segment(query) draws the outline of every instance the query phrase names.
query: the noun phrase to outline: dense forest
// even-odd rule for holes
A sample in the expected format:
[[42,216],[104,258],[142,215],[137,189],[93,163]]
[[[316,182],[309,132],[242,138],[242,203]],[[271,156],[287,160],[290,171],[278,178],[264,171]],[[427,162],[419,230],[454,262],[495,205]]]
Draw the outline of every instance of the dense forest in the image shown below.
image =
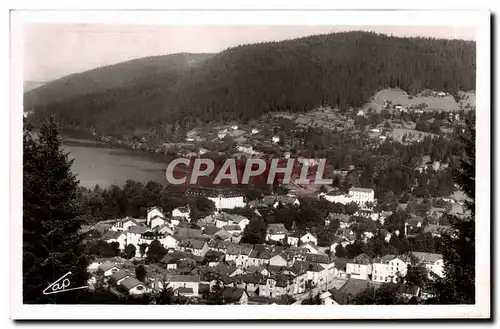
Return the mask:
[[[426,88],[445,91],[455,94],[458,90],[475,90],[475,42],[424,38],[401,38],[364,32],[346,32],[234,47],[214,55],[206,55],[193,66],[189,60],[175,69],[168,69],[169,61],[153,61],[151,65],[144,65],[145,59],[119,64],[128,68],[124,77],[112,82],[108,81],[102,89],[97,82],[88,82],[88,74],[104,76],[109,80],[122,69],[118,66],[97,69],[69,78],[64,82],[50,83],[25,95],[25,104],[35,111],[34,119],[40,119],[50,112],[55,113],[63,128],[91,129],[103,134],[124,138],[136,134],[150,134],[167,141],[177,126],[188,128],[210,122],[246,121],[272,111],[288,110],[294,112],[312,109],[320,105],[337,106],[341,109],[362,106],[377,90],[396,86],[409,91],[418,91]],[[78,89],[83,84],[84,93],[67,92],[63,85],[72,85],[71,89]],[[53,96],[67,93],[69,98],[63,99]]]

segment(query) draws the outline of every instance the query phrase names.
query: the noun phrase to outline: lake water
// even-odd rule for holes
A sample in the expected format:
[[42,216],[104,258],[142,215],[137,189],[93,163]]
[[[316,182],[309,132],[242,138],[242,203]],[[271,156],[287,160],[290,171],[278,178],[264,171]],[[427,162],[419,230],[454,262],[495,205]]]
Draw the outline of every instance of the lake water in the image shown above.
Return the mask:
[[80,185],[89,188],[93,188],[96,184],[104,188],[114,184],[122,187],[128,179],[146,183],[151,180],[159,182],[165,182],[165,162],[160,159],[162,157],[142,152],[117,148],[111,148],[95,141],[66,138],[64,144],[65,150],[70,152],[69,158],[74,159],[72,170],[80,181]]

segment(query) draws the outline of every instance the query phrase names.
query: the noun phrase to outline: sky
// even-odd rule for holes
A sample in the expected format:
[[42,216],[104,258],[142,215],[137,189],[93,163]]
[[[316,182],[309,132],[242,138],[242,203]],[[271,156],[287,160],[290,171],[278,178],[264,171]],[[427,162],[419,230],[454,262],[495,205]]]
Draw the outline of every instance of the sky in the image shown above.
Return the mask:
[[352,30],[362,30],[398,36],[419,36],[454,39],[475,40],[475,29],[471,27],[415,26],[361,26],[357,27],[327,26],[169,26],[73,24],[38,24],[25,26],[24,34],[24,81],[39,82],[47,82],[69,74],[81,72],[98,67],[142,57],[184,52],[218,52],[232,46],[267,41],[276,41],[318,34]]

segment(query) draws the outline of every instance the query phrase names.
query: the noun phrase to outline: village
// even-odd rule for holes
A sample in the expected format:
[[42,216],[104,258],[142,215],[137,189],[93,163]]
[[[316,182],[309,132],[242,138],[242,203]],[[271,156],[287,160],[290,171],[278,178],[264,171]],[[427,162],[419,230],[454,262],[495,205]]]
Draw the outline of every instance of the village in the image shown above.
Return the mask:
[[[296,230],[287,230],[284,224],[276,223],[267,224],[264,243],[254,244],[240,242],[251,221],[246,217],[231,212],[237,209],[246,209],[259,216],[267,209],[282,207],[301,207],[300,199],[292,194],[284,195],[269,195],[260,200],[247,201],[244,195],[226,189],[214,190],[192,187],[188,193],[205,197],[214,202],[216,209],[214,213],[197,221],[196,226],[191,223],[191,211],[188,205],[176,208],[170,213],[166,213],[158,206],[149,207],[143,219],[129,217],[102,221],[87,229],[96,232],[93,238],[104,242],[115,249],[113,257],[95,257],[88,269],[92,276],[89,282],[91,288],[99,287],[110,290],[118,295],[137,296],[159,292],[166,287],[170,288],[175,296],[180,297],[187,303],[204,303],[209,294],[219,291],[224,304],[306,304],[315,298],[317,303],[331,305],[348,304],[350,299],[370,287],[377,287],[384,283],[399,284],[402,298],[426,298],[430,296],[424,285],[420,286],[409,282],[406,277],[410,267],[420,265],[426,269],[429,280],[444,276],[442,254],[414,251],[390,254],[372,258],[363,253],[351,258],[336,255],[339,249],[358,243],[366,243],[377,234],[382,234],[385,242],[389,243],[393,235],[404,234],[396,230],[391,233],[379,227],[393,213],[389,211],[376,212],[373,206],[377,202],[373,189],[352,187],[348,194],[334,193],[318,193],[317,198],[345,205],[353,204],[358,206],[353,215],[330,213],[324,220],[325,230],[334,220],[338,221],[339,226],[330,246],[318,246],[318,232],[300,233]],[[440,224],[439,218],[448,210],[442,207],[433,207],[425,220],[420,216],[413,215],[405,222],[404,235],[411,235],[411,230],[422,230],[438,237],[450,227]],[[361,218],[378,223],[378,228],[355,234],[356,218]],[[460,202],[447,201],[460,208]]]

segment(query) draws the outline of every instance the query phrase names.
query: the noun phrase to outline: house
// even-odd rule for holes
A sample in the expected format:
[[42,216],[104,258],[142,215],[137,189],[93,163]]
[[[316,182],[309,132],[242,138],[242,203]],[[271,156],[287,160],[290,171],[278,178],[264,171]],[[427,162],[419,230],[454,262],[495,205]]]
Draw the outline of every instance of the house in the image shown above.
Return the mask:
[[249,220],[247,217],[236,214],[231,214],[223,212],[219,212],[212,217],[215,221],[215,226],[221,228],[227,225],[231,225],[235,224],[240,226],[242,232],[247,224],[248,226]]
[[127,244],[133,244],[138,249],[142,235],[149,231],[149,229],[145,226],[132,226],[128,228],[129,229],[125,232],[126,234],[126,238]]
[[182,206],[184,207],[179,207],[174,209],[172,212],[172,217],[183,218],[189,221],[190,221],[190,210],[189,206]]
[[318,254],[319,252],[318,247],[316,245],[309,242],[306,243],[300,246],[300,248],[305,249],[306,249],[308,253],[314,254]]
[[207,252],[208,252],[209,248],[207,242],[204,240],[197,239],[191,238],[187,238],[189,239],[183,239],[179,245],[181,251],[189,252],[196,256],[204,257]]
[[257,128],[253,128],[251,131],[251,134],[255,134],[259,133],[259,130]]
[[332,298],[332,293],[331,293],[328,291],[324,292],[319,296],[322,305],[340,305],[333,299]]
[[125,279],[132,276],[127,272],[123,270],[119,270],[119,271],[113,273],[110,277],[110,278],[115,284],[119,284]]
[[311,243],[315,245],[317,245],[317,239],[314,235],[309,232],[305,234],[300,238],[301,243],[305,244],[307,243]]
[[340,228],[345,228],[349,226],[350,222],[350,216],[346,214],[333,213],[329,213],[326,219],[325,220],[325,225],[326,227],[330,225],[332,221],[334,221],[338,220],[340,225]]
[[444,267],[443,258],[442,254],[431,253],[421,252],[411,252],[411,255],[415,256],[419,261],[425,265],[429,272],[433,272],[434,273],[440,277],[444,277]]
[[121,269],[114,263],[109,261],[105,261],[100,265],[98,267],[98,271],[99,273],[103,273],[104,276],[107,277],[111,276],[114,273],[119,271]]
[[269,260],[269,265],[272,266],[287,266],[288,264],[287,257],[283,254],[273,255]]
[[127,216],[126,218],[116,220],[116,221],[110,230],[115,231],[124,231],[128,230],[129,227],[133,226],[140,225],[139,221],[133,218]]
[[268,224],[266,237],[266,241],[283,241],[287,235],[288,231],[282,223],[279,223],[275,224]]
[[242,268],[242,267],[246,267],[249,256],[253,250],[253,246],[252,245],[240,244],[236,245],[230,244],[232,245],[228,245],[226,253],[226,261],[234,261],[237,267]]
[[[163,217],[159,216],[154,216],[149,222],[149,227],[152,229],[156,227],[160,227],[170,223]],[[168,224],[167,226],[169,226]]]
[[169,285],[167,286],[174,290],[180,288],[191,288],[193,292],[184,291],[180,291],[185,294],[189,294],[189,296],[195,296],[195,297],[199,296],[199,288],[200,278],[199,276],[189,275],[167,274],[162,281],[158,281],[158,288],[161,289],[163,288],[163,281]]
[[253,273],[246,273],[239,275],[237,275],[233,277],[234,281],[238,287],[243,289],[249,293],[254,295],[259,288],[259,284],[263,278],[259,273]]
[[286,243],[291,246],[297,247],[299,243],[300,239],[297,235],[296,237],[295,234],[290,234],[292,235],[287,235],[286,239]]
[[374,260],[372,266],[372,280],[378,282],[397,282],[398,278],[406,276],[407,270],[407,264],[410,260],[405,256],[386,255],[380,258]]
[[147,209],[147,218],[146,225],[149,226],[152,219],[156,217],[165,218],[162,208],[158,206],[154,206]]
[[364,116],[365,114],[365,112],[364,111],[360,109],[357,113],[357,116]]
[[231,225],[227,225],[223,226],[223,229],[229,233],[233,235],[237,233],[237,234],[241,234],[242,232],[242,230],[240,226],[238,225],[234,225],[235,224]]
[[160,239],[159,240],[161,244],[162,244],[164,248],[169,249],[177,250],[180,242],[179,238],[173,235],[168,234],[166,235],[165,235]]
[[230,233],[224,229],[222,229],[220,230],[214,234],[214,237],[219,239],[223,241],[228,241],[232,242],[234,235]]
[[165,256],[159,261],[166,267],[167,270],[176,270],[177,268],[177,263],[179,260],[179,258],[171,254],[169,254]]
[[371,259],[368,255],[364,254],[360,254],[346,264],[346,272],[349,278],[368,280],[371,279],[372,271]]
[[349,190],[349,196],[351,196],[354,202],[356,202],[358,205],[363,206],[370,202],[370,203],[374,202],[374,190],[371,188],[367,188],[351,187]]
[[140,281],[135,278],[131,277],[127,277],[121,281],[119,285],[123,287],[128,293],[130,295],[141,295],[148,292],[148,290],[146,286]]
[[119,244],[119,248],[120,250],[124,250],[125,246],[126,246],[127,242],[126,234],[124,232],[120,231],[112,231],[110,230],[104,234],[103,239],[108,243],[116,242]]
[[174,234],[174,230],[169,225],[165,224],[159,226],[155,226],[154,232],[158,233],[159,234],[167,234],[172,235]]
[[275,135],[275,136],[272,137],[272,143],[276,143],[280,142],[280,137]]
[[203,226],[202,229],[202,234],[208,238],[213,238],[215,234],[221,230],[221,228],[214,226],[210,226],[210,225],[208,226]]
[[227,133],[227,128],[226,130],[220,131],[219,131],[217,135],[219,139],[224,139],[226,137]]
[[273,255],[272,252],[264,250],[265,251],[253,249],[248,258],[247,262],[247,266],[253,265],[256,266],[261,266],[265,264],[269,264],[270,259]]
[[272,298],[276,298],[288,294],[291,289],[291,281],[293,277],[289,275],[281,273],[273,277],[268,277],[263,279],[259,284],[259,296]]
[[250,221],[247,217],[235,214],[233,214],[230,218],[230,219],[232,223],[237,225],[240,226],[241,231],[243,231]]

